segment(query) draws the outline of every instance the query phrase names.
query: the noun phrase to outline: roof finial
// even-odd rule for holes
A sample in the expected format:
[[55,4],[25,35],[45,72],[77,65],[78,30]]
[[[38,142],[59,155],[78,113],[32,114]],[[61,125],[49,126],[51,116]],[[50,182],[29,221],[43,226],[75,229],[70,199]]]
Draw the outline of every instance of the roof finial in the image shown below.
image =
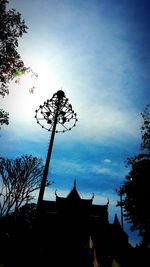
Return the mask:
[[74,181],[74,187],[76,190],[76,178]]

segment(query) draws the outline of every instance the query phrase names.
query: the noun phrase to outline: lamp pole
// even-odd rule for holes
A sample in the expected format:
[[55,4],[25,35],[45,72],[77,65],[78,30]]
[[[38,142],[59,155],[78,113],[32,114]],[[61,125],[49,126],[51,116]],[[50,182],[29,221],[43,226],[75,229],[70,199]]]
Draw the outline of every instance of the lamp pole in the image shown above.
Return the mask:
[[123,193],[121,191],[120,194],[120,200],[121,214],[121,223],[122,229],[124,229],[123,218],[123,206],[122,197]]
[[123,215],[123,200],[122,196],[123,196],[122,188],[120,187],[118,191],[116,188],[116,191],[120,197],[120,201],[119,201],[117,206],[120,206],[121,212],[121,226],[123,230],[124,228]]
[[[41,127],[51,132],[50,140],[45,165],[41,182],[37,205],[37,209],[39,209],[41,205],[43,198],[47,179],[50,162],[52,151],[54,141],[55,133],[65,132],[72,129],[72,128],[76,126],[77,119],[76,117],[76,113],[72,110],[72,106],[68,103],[68,99],[65,96],[64,92],[61,90],[57,91],[53,96],[53,97],[42,105],[41,104],[38,110],[36,110],[36,114],[35,117],[37,121],[37,123],[41,125]],[[58,130],[56,128],[58,123],[59,127],[60,126]],[[46,125],[49,124],[49,127]]]

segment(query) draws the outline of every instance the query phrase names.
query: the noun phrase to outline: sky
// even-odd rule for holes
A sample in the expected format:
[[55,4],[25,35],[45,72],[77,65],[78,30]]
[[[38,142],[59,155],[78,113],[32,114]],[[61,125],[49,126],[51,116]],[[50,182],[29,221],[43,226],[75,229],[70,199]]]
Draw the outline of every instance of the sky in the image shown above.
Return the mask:
[[[149,102],[150,98],[149,90],[150,84],[150,58],[149,54],[150,46],[150,22],[149,11],[150,5],[149,1],[133,0],[75,0],[11,0],[8,7],[14,8],[21,13],[28,27],[28,32],[19,41],[18,50],[26,66],[31,67],[38,77],[28,74],[20,78],[20,83],[10,82],[10,94],[1,100],[1,106],[10,113],[10,126],[3,126],[0,135],[1,146],[0,151],[2,157],[15,158],[26,154],[41,157],[45,163],[50,137],[50,133],[42,128],[36,123],[35,110],[48,99],[52,98],[53,94],[59,90],[63,90],[65,94],[77,115],[78,121],[75,128],[65,133],[56,134],[49,169],[49,179],[54,181],[53,185],[45,190],[44,199],[54,199],[56,188],[58,196],[66,196],[73,186],[74,179],[76,179],[78,191],[83,198],[91,198],[93,192],[95,195],[93,203],[101,205],[106,204],[109,198],[109,220],[112,224],[115,213],[120,217],[120,209],[116,206],[118,198],[116,190],[123,182],[129,170],[126,166],[126,159],[139,153],[141,138],[140,128],[142,120],[141,113]],[[137,234],[130,232],[128,223],[124,222],[131,244],[135,246],[140,240]],[[29,90],[35,86],[33,95]]]

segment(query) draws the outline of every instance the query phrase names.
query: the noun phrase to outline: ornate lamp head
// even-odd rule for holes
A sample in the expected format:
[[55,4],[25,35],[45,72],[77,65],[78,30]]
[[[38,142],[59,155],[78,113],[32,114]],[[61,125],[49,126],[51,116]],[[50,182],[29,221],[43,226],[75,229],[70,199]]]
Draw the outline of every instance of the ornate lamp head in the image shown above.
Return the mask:
[[39,108],[35,111],[36,113],[35,117],[37,121],[38,124],[43,128],[49,131],[53,130],[54,121],[56,116],[56,110],[57,112],[57,127],[55,132],[57,133],[69,131],[74,127],[76,126],[77,119],[76,116],[77,114],[73,111],[71,103],[70,105],[65,95],[65,94],[62,90],[58,90],[49,101],[49,98],[44,104],[39,106]]

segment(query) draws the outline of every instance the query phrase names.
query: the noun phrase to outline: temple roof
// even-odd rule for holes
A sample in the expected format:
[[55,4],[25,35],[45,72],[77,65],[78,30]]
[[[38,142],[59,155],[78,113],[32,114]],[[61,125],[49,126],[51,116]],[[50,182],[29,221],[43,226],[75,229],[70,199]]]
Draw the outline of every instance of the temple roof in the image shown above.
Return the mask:
[[115,214],[113,223],[114,225],[115,226],[119,228],[121,228],[121,225],[118,218],[117,214]]
[[77,200],[81,199],[76,187],[76,180],[74,180],[74,185],[72,189],[67,196],[68,199],[79,199]]
[[61,197],[56,194],[56,190],[55,193],[56,197],[56,201],[47,201],[43,200],[43,211],[45,210],[47,214],[63,216],[65,218],[71,217],[71,215],[74,219],[77,218],[87,218],[87,215],[89,220],[99,221],[99,223],[104,224],[108,224],[108,201],[106,204],[102,205],[97,205],[92,203],[94,197],[94,193],[90,199],[82,199],[79,194],[76,187],[76,180],[74,180],[74,184],[68,195],[65,197]]
[[66,198],[58,196],[55,191],[56,199],[56,201],[70,201],[81,202],[79,203],[84,202],[90,202],[88,203],[92,204],[92,201],[94,196],[91,197],[91,199],[82,199],[79,194],[76,187],[76,180],[74,180],[74,185],[70,192],[69,193]]

